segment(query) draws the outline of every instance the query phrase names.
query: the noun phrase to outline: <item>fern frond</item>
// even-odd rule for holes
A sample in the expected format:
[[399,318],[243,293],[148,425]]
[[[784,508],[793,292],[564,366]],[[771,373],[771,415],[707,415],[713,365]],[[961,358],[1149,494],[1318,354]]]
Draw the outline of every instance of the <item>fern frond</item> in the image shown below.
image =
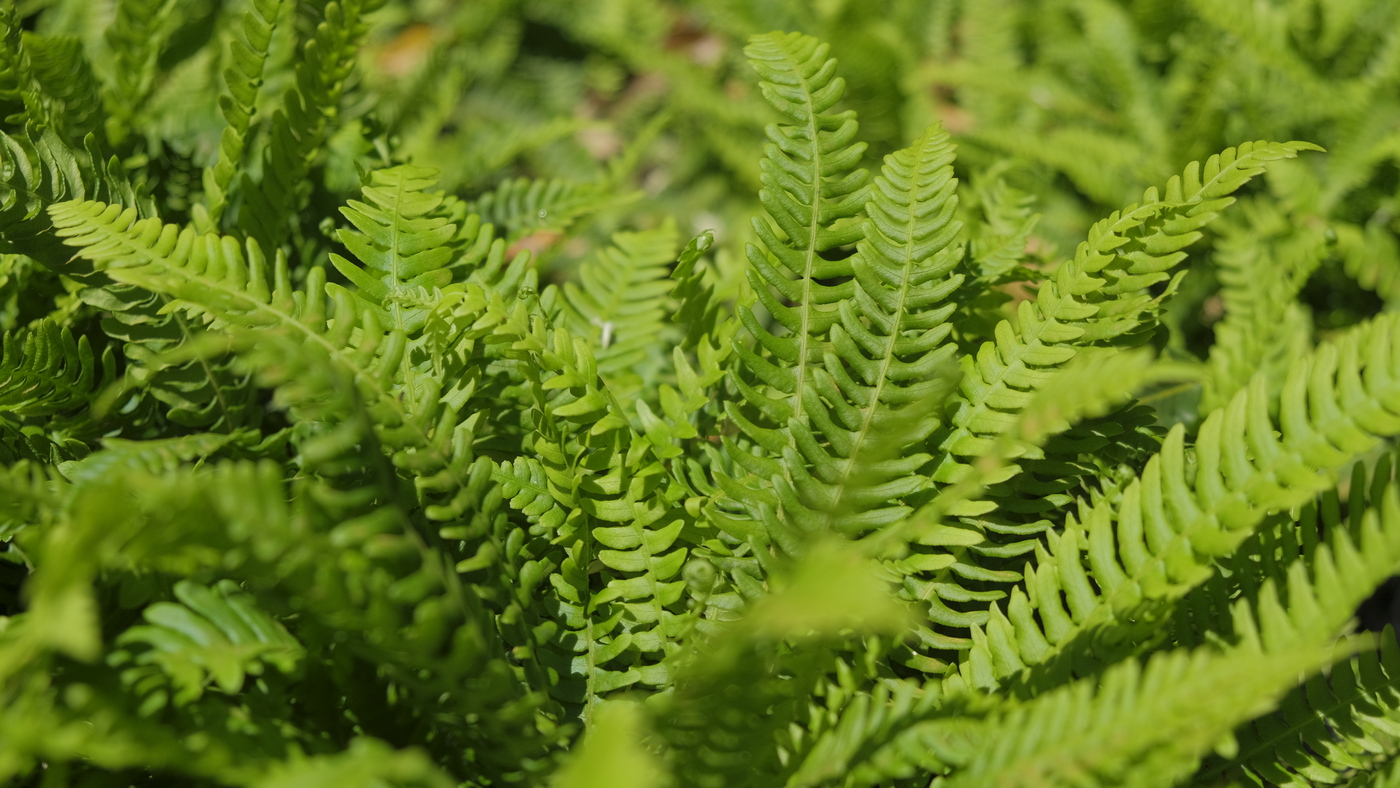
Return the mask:
[[1006,414],[1020,410],[1047,378],[1048,371],[1069,361],[1082,347],[1094,345],[1136,345],[1146,340],[1155,327],[1161,297],[1150,296],[1144,288],[1170,280],[1167,272],[1187,257],[1183,249],[1200,237],[1200,230],[1234,200],[1230,195],[1263,171],[1268,162],[1294,157],[1300,151],[1318,149],[1312,144],[1257,142],[1230,149],[1200,165],[1193,162],[1181,176],[1171,178],[1161,198],[1155,188],[1145,191],[1142,204],[1116,213],[1092,227],[1087,241],[1041,287],[1036,300],[1021,302],[1015,322],[1005,321],[996,328],[996,341],[984,343],[974,359],[966,358],[961,398],[950,430],[936,438],[944,458],[932,478],[941,482],[954,482],[967,466],[959,457],[973,457],[1006,427]]
[[[952,218],[958,203],[952,171],[953,147],[942,129],[931,129],[912,146],[887,158],[866,206],[870,218],[852,262],[854,297],[840,305],[840,319],[829,328],[830,347],[802,395],[819,438],[806,438],[803,418],[795,413],[787,427],[801,452],[784,455],[793,481],[774,480],[784,516],[810,532],[836,514],[846,530],[876,529],[903,518],[911,510],[896,502],[924,486],[917,471],[930,457],[903,450],[917,444],[940,424],[938,406],[952,381],[948,374],[956,349],[946,340],[953,327],[945,322],[954,306],[943,302],[964,279],[951,271],[960,261],[960,249],[950,244],[961,226]],[[794,345],[777,356],[789,359],[800,351]],[[878,451],[871,448],[877,442],[889,442]]]
[[[825,712],[813,699],[823,695],[835,708],[865,683],[872,665],[843,659],[837,648],[853,641],[852,635],[880,636],[897,630],[906,622],[906,613],[858,550],[830,535],[814,542],[805,554],[770,577],[773,591],[749,607],[738,621],[689,646],[676,665],[675,689],[658,700],[655,709],[656,731],[678,784],[695,787],[797,785],[805,778],[831,778],[820,770],[824,758],[841,758],[841,754],[805,740],[807,726]],[[947,752],[936,743],[928,758],[935,759]],[[805,766],[796,756],[812,754],[812,763]],[[849,742],[821,742],[838,750]]]
[[260,775],[256,783],[259,788],[296,788],[300,786],[341,786],[345,788],[378,788],[389,784],[406,788],[451,788],[456,782],[441,770],[428,755],[416,750],[397,750],[377,739],[359,736],[350,741],[345,750],[333,754],[317,755],[286,761]]
[[[866,146],[853,140],[857,127],[853,112],[830,113],[844,91],[844,80],[835,76],[836,60],[827,58],[828,46],[800,34],[769,34],[752,38],[745,52],[760,77],[763,95],[791,125],[769,125],[770,142],[764,148],[761,200],[770,219],[755,217],[752,226],[764,246],[747,245],[746,253],[754,269],[749,275],[761,303],[792,336],[780,338],[761,326],[748,306],[739,310],[745,325],[763,347],[785,363],[785,375],[746,348],[737,349],[747,368],[781,396],[775,402],[751,388],[744,393],[758,409],[779,425],[791,418],[801,418],[809,370],[818,361],[818,349],[829,328],[840,318],[835,305],[852,293],[854,272],[849,260],[826,261],[820,253],[861,240],[864,228],[852,220],[865,204],[867,172],[856,167]],[[829,286],[817,280],[837,280]]]
[[[1194,772],[1199,761],[1238,724],[1272,708],[1301,672],[1313,672],[1330,660],[1331,654],[1316,648],[1267,653],[1247,650],[1223,655],[1208,649],[1157,653],[1142,663],[1135,659],[1113,667],[1104,674],[1046,694],[997,716],[976,736],[982,743],[969,763],[945,783],[951,787],[991,785],[1019,786],[1072,784],[1090,774],[1098,785],[1171,787]],[[1202,705],[1203,697],[1215,700]]]
[[6,30],[5,52],[0,61],[0,100],[22,105],[25,111],[7,117],[9,123],[32,130],[52,129],[64,140],[78,140],[97,130],[102,104],[100,87],[78,39],[65,36],[41,36],[21,31],[21,24],[10,22],[8,9],[0,18],[0,23]]
[[654,369],[667,361],[664,351],[665,335],[666,297],[675,285],[668,279],[669,267],[676,257],[677,235],[673,224],[655,230],[614,234],[611,245],[580,266],[574,279],[563,285],[566,325],[577,335],[589,339],[602,376],[614,391],[624,396],[629,389],[623,376],[634,376],[644,383],[656,377]]
[[230,37],[228,55],[231,63],[223,72],[226,92],[220,96],[220,110],[227,124],[221,134],[216,162],[204,170],[203,179],[207,211],[201,222],[210,230],[218,229],[229,201],[229,189],[244,166],[244,154],[274,30],[283,14],[284,0],[254,0],[241,19],[241,39],[236,35]]
[[175,0],[118,0],[113,23],[106,33],[112,68],[105,75],[109,83],[107,107],[111,116],[122,124],[112,128],[118,140],[130,131],[154,85],[158,68],[157,61],[163,47],[173,30],[173,22],[180,4]]
[[135,192],[115,156],[104,160],[92,135],[85,138],[83,151],[70,148],[50,129],[41,134],[13,136],[0,131],[0,250],[28,255],[48,267],[80,278],[87,272],[67,265],[70,257],[51,233],[52,225],[46,209],[53,204],[67,200],[97,199],[136,208],[143,217],[154,212],[150,201]]
[[1290,361],[1310,347],[1311,320],[1294,301],[1300,289],[1330,251],[1323,228],[1301,225],[1275,208],[1257,201],[1249,203],[1243,225],[1227,224],[1214,257],[1217,275],[1222,283],[1221,297],[1225,315],[1214,327],[1216,337],[1207,363],[1210,371],[1199,406],[1204,414],[1225,404],[1258,370],[1266,370],[1273,387],[1279,385]]
[[[605,694],[638,683],[655,687],[667,685],[669,677],[662,661],[675,651],[674,637],[687,625],[681,611],[687,584],[678,577],[689,550],[677,540],[692,516],[674,506],[664,469],[640,450],[648,445],[634,439],[619,404],[600,378],[587,342],[536,318],[529,332],[514,344],[531,359],[525,370],[539,413],[532,442],[540,460],[500,464],[499,477],[512,505],[529,516],[549,542],[528,545],[528,560],[519,566],[524,591],[546,577],[553,590],[552,625],[519,630],[520,647],[533,654],[548,680],[547,691],[580,714],[589,715]],[[589,567],[596,561],[600,568],[602,590],[594,590]]]
[[829,704],[836,705],[845,694],[846,703],[829,729],[810,732],[814,737],[786,785],[813,788],[841,775],[849,786],[877,786],[892,780],[917,779],[925,774],[945,775],[968,758],[966,739],[958,735],[976,727],[982,720],[962,716],[953,710],[936,688],[919,686],[909,681],[877,683],[872,690],[830,694]]
[[469,203],[468,210],[496,226],[504,237],[513,241],[533,233],[565,232],[579,219],[602,210],[621,206],[640,198],[642,193],[620,191],[616,182],[576,182],[559,179],[541,180],[519,178],[507,180]]
[[[1368,649],[1332,667],[1330,678],[1312,677],[1285,698],[1276,713],[1254,720],[1235,734],[1240,747],[1229,766],[1217,763],[1210,772],[1240,772],[1282,786],[1337,782],[1346,771],[1363,767],[1379,753],[1394,754],[1394,724],[1385,720],[1400,711],[1400,697],[1389,691],[1384,676],[1393,674],[1399,652],[1387,630],[1378,650]],[[1377,475],[1379,499],[1368,508],[1363,487],[1354,488],[1357,515],[1349,525],[1337,523],[1328,541],[1299,556],[1296,543],[1281,540],[1282,556],[1260,556],[1261,562],[1277,561],[1278,567],[1259,588],[1245,588],[1222,632],[1243,640],[1257,638],[1264,648],[1274,651],[1296,647],[1300,642],[1325,643],[1351,618],[1360,603],[1391,573],[1400,557],[1400,500],[1396,497],[1387,462]],[[1201,589],[1221,600],[1239,580],[1213,580]]]
[[[118,636],[115,643],[123,648],[110,654],[107,661],[114,666],[131,665],[123,674],[123,680],[134,683],[147,678],[150,668],[168,675],[173,692],[168,701],[181,706],[197,700],[211,680],[223,693],[236,694],[241,690],[247,675],[260,676],[266,663],[287,674],[293,670],[305,651],[280,623],[259,609],[252,597],[239,591],[237,584],[225,580],[212,588],[185,581],[176,582],[173,591],[178,602],[155,602],[141,613],[147,624],[130,627]],[[148,691],[140,712],[148,715],[164,705],[168,697],[163,690]]]
[[[1270,511],[1301,505],[1333,484],[1336,471],[1400,430],[1395,398],[1400,321],[1384,316],[1295,362],[1279,399],[1279,437],[1269,416],[1272,401],[1262,376],[1203,422],[1195,446],[1196,466],[1187,470],[1183,429],[1178,426],[1168,434],[1161,450],[1119,496],[1082,509],[1062,534],[1050,533],[1048,547],[1037,547],[1036,560],[1004,609],[994,605],[984,639],[974,631],[975,645],[964,664],[973,685],[988,686],[1029,666],[1056,660],[1059,667],[1041,672],[1087,670],[1125,644],[1147,639],[1170,611],[1170,604],[1211,576],[1210,559],[1232,553]],[[1096,633],[1115,627],[1115,643],[1094,645]]]
[[458,228],[435,213],[443,201],[442,195],[426,191],[435,183],[434,170],[409,165],[374,171],[362,192],[368,203],[351,200],[341,211],[360,232],[343,229],[337,231],[338,238],[365,268],[335,253],[330,256],[333,266],[355,285],[354,298],[377,315],[382,325],[412,337],[423,327],[431,301],[427,293],[450,283],[453,275],[446,268],[453,251],[446,245]]
[[[22,419],[54,415],[89,402],[98,383],[96,360],[86,335],[75,339],[69,328],[60,326],[46,319],[30,330],[19,333],[6,332],[3,337],[3,350],[0,354],[0,411]],[[104,353],[102,364],[106,378],[110,380],[114,374],[114,363],[110,353]]]
[[238,218],[238,227],[268,250],[282,247],[292,227],[288,220],[299,213],[311,195],[305,177],[339,114],[339,104],[358,50],[369,28],[365,16],[381,6],[384,0],[332,0],[324,5],[323,18],[316,26],[314,37],[303,46],[296,68],[296,87],[285,92],[281,106],[272,116],[267,147],[263,152],[262,177],[256,182],[245,172],[241,180],[242,204]]
[[1400,243],[1378,223],[1369,223],[1363,226],[1340,223],[1336,229],[1338,251],[1342,257],[1345,270],[1358,283],[1390,302],[1400,296]]

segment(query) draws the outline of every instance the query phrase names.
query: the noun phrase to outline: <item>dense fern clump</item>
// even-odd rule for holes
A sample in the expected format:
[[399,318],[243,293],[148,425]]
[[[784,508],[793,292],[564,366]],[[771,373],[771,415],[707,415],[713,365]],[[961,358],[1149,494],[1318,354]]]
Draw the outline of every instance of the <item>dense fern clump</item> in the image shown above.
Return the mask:
[[[861,17],[837,44],[856,55],[888,49],[905,81],[856,56],[849,87],[830,45],[802,32],[748,34],[753,26],[840,27],[843,12],[695,1],[676,28],[648,2],[418,4],[378,1],[192,3],[119,0],[96,21],[70,2],[0,3],[0,782],[18,785],[676,786],[1395,785],[1400,771],[1400,650],[1379,589],[1400,566],[1400,317],[1389,311],[1330,318],[1307,299],[1328,270],[1388,297],[1395,237],[1366,167],[1389,150],[1358,130],[1356,147],[1260,139],[1197,152],[1225,126],[1216,93],[1188,79],[1228,66],[1175,61],[1160,84],[1125,49],[1135,24],[1248,31],[1235,72],[1336,70],[1349,101],[1391,86],[1394,35],[1347,31],[1391,18],[1363,1],[1325,12],[1310,60],[1289,57],[1305,21],[1217,4],[1051,2],[1039,16],[1015,3],[893,3],[885,28]],[[999,14],[1097,44],[1084,68],[1059,75],[1053,46],[1023,64]],[[570,78],[551,55],[582,43],[600,55],[580,67],[606,123],[552,113]],[[1037,77],[1055,100],[1083,109],[1090,86],[1121,100],[1045,134]],[[654,69],[674,89],[660,114],[645,82],[619,97],[617,62]],[[743,33],[750,78],[703,53]],[[1361,120],[1314,89],[1323,132]],[[1188,141],[1167,139],[1176,101],[1201,110]],[[1201,303],[1220,311],[1210,331],[1191,333]],[[962,103],[926,112],[930,84]],[[1012,73],[1025,97],[990,85]],[[730,26],[693,27],[728,9]],[[922,46],[947,62],[918,65]],[[975,134],[953,109],[982,118]],[[752,207],[747,231],[728,220]]]

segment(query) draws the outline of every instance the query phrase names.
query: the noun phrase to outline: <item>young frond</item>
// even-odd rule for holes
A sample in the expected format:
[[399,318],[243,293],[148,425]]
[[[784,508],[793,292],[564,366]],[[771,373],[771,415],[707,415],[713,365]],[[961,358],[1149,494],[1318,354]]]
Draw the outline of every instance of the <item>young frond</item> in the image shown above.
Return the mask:
[[[940,482],[955,482],[967,469],[965,457],[974,457],[1010,423],[1006,416],[1020,410],[1046,381],[1051,370],[1070,361],[1084,346],[1130,346],[1144,343],[1156,328],[1161,301],[1176,288],[1168,272],[1187,257],[1183,249],[1201,237],[1200,230],[1234,200],[1232,194],[1263,171],[1268,162],[1295,157],[1299,151],[1318,149],[1312,144],[1256,142],[1225,150],[1202,165],[1193,162],[1181,176],[1172,177],[1161,196],[1154,187],[1144,193],[1142,203],[1117,212],[1094,225],[1072,260],[1065,261],[1042,285],[1035,300],[1020,302],[1015,321],[1004,321],[996,327],[996,340],[984,343],[974,358],[966,358],[961,394],[950,430],[935,437],[944,458],[932,478]],[[1167,282],[1165,294],[1154,297],[1146,288]]]
[[614,234],[613,245],[599,251],[595,257],[580,266],[575,280],[563,285],[565,323],[575,335],[589,338],[601,374],[619,394],[629,389],[623,376],[633,376],[641,383],[656,379],[656,369],[668,361],[665,350],[667,297],[675,285],[668,277],[670,264],[676,260],[678,238],[673,224],[654,230]]
[[459,228],[435,213],[443,201],[442,195],[426,191],[435,184],[435,170],[407,165],[373,172],[362,193],[368,202],[351,201],[341,211],[358,231],[343,229],[336,231],[340,240],[361,264],[357,265],[339,254],[330,254],[331,264],[355,286],[353,293],[357,301],[377,315],[381,325],[413,337],[422,329],[432,302],[429,293],[452,282],[452,274],[446,267],[453,253],[447,245]]

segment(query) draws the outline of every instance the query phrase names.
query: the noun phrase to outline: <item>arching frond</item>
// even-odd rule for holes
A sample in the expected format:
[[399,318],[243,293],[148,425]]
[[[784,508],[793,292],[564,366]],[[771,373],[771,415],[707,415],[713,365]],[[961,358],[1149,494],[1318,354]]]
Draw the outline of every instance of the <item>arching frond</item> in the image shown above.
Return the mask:
[[[1036,563],[1004,608],[994,605],[984,641],[975,646],[964,664],[971,684],[988,687],[1028,666],[1056,661],[1062,671],[1090,668],[1121,645],[1148,638],[1176,599],[1211,576],[1210,559],[1232,553],[1270,511],[1301,505],[1333,484],[1338,470],[1400,429],[1392,408],[1398,321],[1383,316],[1293,364],[1279,400],[1279,436],[1269,416],[1271,399],[1262,376],[1203,422],[1195,447],[1196,466],[1187,470],[1182,428],[1176,427],[1140,476],[1123,488],[1121,496],[1084,509],[1062,534],[1050,534],[1048,548],[1037,548]],[[1112,642],[1094,647],[1099,632],[1114,630]]]
[[966,359],[961,400],[949,431],[936,437],[938,448],[947,455],[933,476],[936,481],[954,482],[966,466],[957,458],[976,455],[984,440],[1001,433],[1005,413],[1018,411],[1046,379],[1047,372],[1074,357],[1079,348],[1096,345],[1130,346],[1143,343],[1154,329],[1161,298],[1147,293],[1148,286],[1173,281],[1168,272],[1187,257],[1183,249],[1200,237],[1199,231],[1235,199],[1231,195],[1263,170],[1268,162],[1294,157],[1300,151],[1318,149],[1309,143],[1247,143],[1210,158],[1203,166],[1193,162],[1181,176],[1173,177],[1161,194],[1154,188],[1144,193],[1143,201],[1093,225],[1088,238],[1039,290],[1036,300],[1020,302],[1015,321],[1005,321],[996,328],[996,341],[983,344],[975,358]]

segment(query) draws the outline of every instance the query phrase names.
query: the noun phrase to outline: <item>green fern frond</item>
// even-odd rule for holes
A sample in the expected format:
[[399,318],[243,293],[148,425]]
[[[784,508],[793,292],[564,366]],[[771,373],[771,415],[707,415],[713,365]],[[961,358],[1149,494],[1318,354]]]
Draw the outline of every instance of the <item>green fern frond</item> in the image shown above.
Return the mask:
[[[1200,760],[1229,735],[1234,726],[1276,706],[1278,696],[1296,681],[1299,672],[1313,672],[1332,659],[1328,652],[1313,648],[1271,653],[1244,651],[1222,655],[1211,649],[1157,653],[1142,663],[1135,659],[1114,667],[1099,677],[1082,680],[998,715],[983,730],[974,757],[945,784],[951,787],[992,785],[1017,786],[1069,784],[1090,774],[1097,785],[1172,786],[1195,771]],[[1204,696],[1214,699],[1210,704],[1199,703]]]
[[[186,464],[201,464],[224,455],[237,456],[240,450],[254,449],[254,431],[239,433],[197,433],[166,439],[142,440],[129,440],[117,438],[103,438],[102,449],[78,461],[60,464],[59,470],[68,482],[75,485],[82,485],[123,470],[139,470],[155,474],[175,471]],[[277,437],[268,443],[275,445]],[[262,448],[272,448],[265,443]]]
[[[931,458],[905,449],[919,444],[941,421],[937,404],[948,394],[955,347],[946,341],[952,326],[945,321],[955,305],[943,301],[964,279],[952,271],[961,258],[961,249],[950,245],[961,226],[953,218],[957,203],[952,172],[953,149],[946,134],[934,127],[911,147],[888,157],[865,209],[870,216],[852,261],[853,297],[839,306],[839,319],[829,327],[830,345],[802,394],[813,430],[795,413],[787,426],[800,452],[784,455],[793,481],[773,479],[785,518],[811,532],[824,529],[820,523],[836,516],[848,532],[886,526],[903,518],[911,510],[897,501],[920,492],[924,485],[917,470]],[[794,341],[769,337],[770,348],[779,359],[790,359],[802,351]],[[870,445],[883,439],[890,443],[874,453]],[[752,472],[761,473],[755,461],[747,461]],[[782,454],[776,442],[764,448]]]
[[366,737],[355,737],[342,752],[307,757],[286,761],[262,774],[253,784],[260,788],[332,788],[379,788],[388,784],[404,788],[451,788],[455,783],[430,757],[417,750],[397,750],[377,739]]
[[[1348,522],[1338,521],[1335,491],[1323,495],[1322,518],[1331,537],[1324,543],[1316,542],[1318,508],[1310,503],[1297,525],[1284,520],[1277,537],[1260,540],[1258,548],[1233,555],[1226,566],[1239,569],[1251,564],[1265,568],[1265,574],[1231,572],[1229,578],[1219,575],[1180,602],[1190,621],[1176,631],[1197,641],[1206,636],[1200,627],[1219,626],[1211,636],[1256,639],[1268,650],[1290,649],[1300,642],[1327,642],[1356,611],[1360,602],[1391,573],[1400,556],[1400,509],[1390,476],[1390,464],[1386,456],[1377,466],[1368,496],[1365,474],[1360,469],[1354,474]],[[1394,752],[1390,737],[1396,729],[1386,718],[1396,715],[1400,699],[1387,690],[1385,676],[1394,671],[1395,642],[1386,631],[1377,650],[1368,649],[1332,668],[1330,679],[1313,676],[1284,699],[1275,713],[1255,720],[1237,731],[1238,755],[1208,767],[1208,773],[1239,772],[1282,786],[1337,782],[1346,771],[1366,767],[1378,754]],[[1205,610],[1238,594],[1231,611]]]
[[236,35],[230,36],[228,54],[231,63],[223,72],[226,92],[220,96],[220,110],[227,124],[220,136],[217,162],[204,170],[203,176],[207,213],[196,221],[210,230],[218,229],[229,201],[229,189],[244,166],[245,151],[274,31],[283,15],[284,0],[255,0],[241,18],[241,39]]
[[341,211],[359,231],[338,230],[338,238],[360,262],[360,266],[335,253],[329,256],[334,267],[355,285],[354,298],[378,316],[381,325],[413,336],[421,329],[432,304],[429,293],[450,283],[453,275],[446,268],[452,253],[446,245],[458,228],[435,214],[444,197],[427,191],[435,182],[435,170],[407,165],[373,172],[362,191],[368,203],[351,200]]
[[1232,553],[1270,511],[1299,506],[1332,485],[1336,471],[1400,430],[1394,402],[1395,348],[1400,341],[1400,321],[1383,316],[1293,364],[1279,400],[1280,438],[1269,416],[1272,401],[1262,376],[1204,421],[1195,445],[1196,467],[1187,469],[1183,428],[1170,431],[1161,451],[1117,497],[1083,509],[1062,534],[1050,533],[1048,547],[1036,548],[1036,561],[1005,607],[993,606],[984,639],[974,631],[975,646],[963,664],[970,684],[988,687],[1028,666],[1058,661],[1052,672],[1093,669],[1091,647],[1097,632],[1114,625],[1117,646],[1147,638],[1170,611],[1170,603],[1212,576],[1210,559]]
[[1266,370],[1273,387],[1278,386],[1290,360],[1305,352],[1311,343],[1311,319],[1294,301],[1299,291],[1330,251],[1324,229],[1300,224],[1272,206],[1255,201],[1247,204],[1245,221],[1239,225],[1227,223],[1214,257],[1225,317],[1214,326],[1215,342],[1211,347],[1208,365],[1210,372],[1199,407],[1204,414],[1226,403],[1258,370]]
[[285,673],[293,671],[305,651],[280,623],[259,609],[252,597],[240,592],[236,584],[226,580],[211,588],[181,580],[173,588],[177,602],[155,602],[141,613],[147,624],[130,627],[118,636],[115,643],[123,648],[108,655],[108,662],[116,667],[131,665],[123,673],[124,681],[145,683],[151,668],[168,676],[173,694],[158,689],[148,692],[139,713],[151,715],[168,701],[181,706],[197,700],[211,680],[223,693],[236,694],[242,689],[246,677],[261,675],[265,663]]
[[614,391],[624,395],[629,390],[624,375],[643,383],[656,378],[656,369],[668,360],[664,351],[665,337],[666,297],[675,285],[668,278],[670,264],[675,261],[678,238],[673,224],[655,230],[614,234],[611,245],[580,266],[574,279],[562,286],[565,322],[576,335],[589,339],[602,376]]
[[56,518],[66,496],[60,479],[50,465],[42,463],[9,460],[5,470],[0,473],[0,521],[0,541],[12,540],[21,530],[34,527],[48,527]]
[[967,466],[958,457],[975,457],[1008,423],[1006,415],[1020,409],[1044,382],[1049,370],[1067,362],[1085,345],[1140,345],[1156,327],[1156,317],[1162,298],[1146,293],[1147,286],[1169,281],[1169,271],[1187,257],[1183,249],[1202,235],[1198,231],[1234,200],[1230,195],[1263,171],[1268,162],[1296,156],[1299,151],[1318,149],[1309,143],[1258,143],[1232,148],[1208,160],[1203,168],[1195,162],[1169,182],[1162,198],[1154,187],[1145,193],[1142,202],[1095,224],[1071,261],[1065,261],[1041,287],[1036,300],[1021,302],[1015,322],[1005,321],[996,328],[996,341],[983,344],[974,359],[966,358],[961,401],[952,420],[953,428],[936,439],[945,457],[932,477],[939,482],[954,482]]
[[617,184],[610,182],[576,182],[559,179],[541,180],[520,178],[505,181],[468,204],[468,210],[499,228],[503,237],[513,241],[534,233],[561,233],[566,231],[579,219],[609,208],[619,207],[640,198],[641,192],[620,192]]
[[1339,224],[1336,229],[1338,251],[1342,258],[1346,272],[1358,283],[1389,301],[1395,300],[1400,294],[1400,242],[1379,223],[1372,223],[1360,227],[1348,224]]
[[385,0],[332,0],[324,5],[322,20],[316,26],[314,36],[302,47],[296,67],[296,87],[285,92],[281,106],[272,116],[267,146],[262,157],[261,180],[254,181],[246,171],[240,181],[243,199],[238,218],[239,228],[267,249],[281,248],[293,228],[288,220],[299,213],[311,195],[305,177],[339,114],[339,105],[358,50],[369,28],[365,17],[379,7]]
[[[21,419],[55,415],[89,402],[98,383],[97,363],[86,335],[75,339],[70,329],[45,319],[32,329],[19,333],[6,332],[3,337],[3,350],[0,354],[0,411]],[[105,352],[101,361],[105,378],[110,381],[115,373],[111,352]]]
[[[669,681],[663,661],[677,649],[672,640],[687,623],[680,611],[687,584],[678,577],[689,551],[676,541],[691,517],[672,506],[664,469],[641,452],[627,450],[634,439],[619,404],[600,378],[587,342],[538,319],[514,347],[529,354],[526,372],[539,413],[532,441],[540,460],[500,464],[499,478],[512,505],[528,516],[549,543],[528,545],[530,559],[519,566],[524,590],[547,578],[555,598],[551,624],[520,632],[527,639],[520,645],[537,659],[551,695],[587,716],[606,694],[637,683],[659,688]],[[592,588],[589,566],[599,565],[601,590]]]
[[[747,245],[746,252],[753,269],[747,273],[759,300],[786,334],[776,334],[761,324],[750,306],[739,306],[740,320],[759,344],[756,350],[736,342],[737,362],[758,380],[758,385],[730,376],[754,413],[746,414],[734,403],[726,403],[726,414],[762,452],[756,453],[725,438],[726,454],[762,484],[781,477],[790,503],[796,503],[798,475],[816,481],[800,468],[786,468],[773,458],[801,450],[817,463],[826,459],[823,449],[798,443],[809,418],[831,422],[825,414],[806,412],[822,384],[817,372],[828,333],[841,318],[838,303],[854,294],[855,272],[850,259],[827,261],[821,253],[862,240],[864,227],[854,219],[867,200],[866,171],[855,168],[866,146],[852,141],[857,127],[853,112],[831,113],[844,91],[844,81],[835,75],[835,60],[827,58],[828,46],[796,33],[753,36],[746,51],[765,97],[790,124],[768,126],[770,140],[761,163],[763,188],[759,195],[770,218],[754,217],[752,225],[763,246]],[[778,493],[735,483],[726,491],[787,550],[796,547],[793,538],[804,530],[796,522],[780,523]],[[727,527],[747,536],[763,535],[725,515]],[[914,185],[915,194],[926,199],[938,191],[925,191]],[[797,507],[788,516],[804,520],[804,507]],[[896,238],[917,245],[922,241],[899,233]],[[833,372],[825,380],[832,390],[836,379]],[[873,413],[879,403],[861,401]],[[820,474],[833,470],[828,459]]]
[[[727,786],[804,785],[833,775],[821,772],[824,758],[840,758],[847,741],[807,742],[807,728],[825,714],[820,697],[837,712],[873,672],[872,664],[843,658],[839,650],[861,635],[877,638],[896,630],[907,621],[906,612],[856,548],[830,536],[816,540],[805,554],[769,578],[773,591],[746,609],[742,617],[705,640],[692,643],[676,664],[674,690],[658,700],[655,707],[656,732],[678,785],[700,788]],[[935,759],[947,752],[937,743],[928,757]],[[810,754],[810,765],[799,758]]]
[[974,731],[982,720],[958,715],[934,687],[919,686],[909,681],[877,683],[871,692],[831,693],[833,706],[845,699],[834,723],[827,729],[809,733],[814,737],[786,785],[804,788],[827,784],[834,778],[844,778],[844,786],[881,786],[891,780],[910,780],[926,774],[945,775],[968,758],[969,731]]
[[[759,194],[770,219],[754,218],[752,226],[764,246],[747,245],[746,252],[754,270],[749,275],[761,303],[792,337],[781,339],[760,325],[749,307],[739,308],[745,325],[762,346],[784,362],[785,374],[747,348],[736,348],[746,367],[781,396],[776,401],[747,386],[744,395],[777,425],[801,416],[809,369],[817,362],[819,344],[839,316],[835,304],[852,293],[854,272],[849,260],[827,261],[820,254],[862,239],[863,227],[853,220],[866,202],[866,171],[855,168],[866,146],[853,140],[857,127],[853,112],[830,113],[844,91],[845,81],[835,75],[836,60],[827,58],[828,46],[796,33],[755,36],[745,51],[762,81],[759,89],[790,125],[771,125],[762,163],[764,189]],[[820,283],[822,279],[838,281],[833,286]]]
[[160,52],[171,34],[179,4],[176,0],[121,0],[116,4],[115,17],[106,34],[111,70],[102,69],[108,82],[107,109],[117,124],[108,130],[117,141],[132,130],[144,104],[155,83]]
[[93,136],[85,137],[83,151],[70,148],[50,129],[41,134],[12,136],[0,130],[0,250],[28,255],[53,270],[61,270],[80,278],[88,272],[66,265],[70,257],[52,235],[52,224],[45,210],[53,204],[67,200],[97,199],[136,208],[143,217],[151,215],[154,209],[149,199],[136,193],[116,158],[104,159]]
[[6,29],[6,50],[0,65],[4,87],[0,87],[0,101],[23,106],[25,111],[10,116],[6,121],[33,131],[50,128],[66,140],[78,140],[97,130],[102,104],[101,90],[78,39],[65,36],[41,36],[21,31],[21,25],[8,21],[8,10],[0,20]]

